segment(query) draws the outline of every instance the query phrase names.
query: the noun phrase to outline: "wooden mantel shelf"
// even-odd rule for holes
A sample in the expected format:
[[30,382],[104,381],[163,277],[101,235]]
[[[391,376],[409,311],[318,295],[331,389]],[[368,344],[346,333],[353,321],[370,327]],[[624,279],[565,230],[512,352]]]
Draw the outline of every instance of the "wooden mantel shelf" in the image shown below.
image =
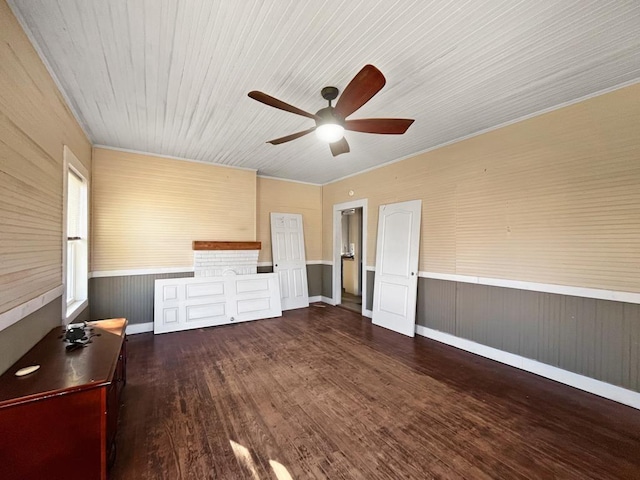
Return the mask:
[[261,242],[249,242],[227,241],[193,241],[193,250],[261,250]]

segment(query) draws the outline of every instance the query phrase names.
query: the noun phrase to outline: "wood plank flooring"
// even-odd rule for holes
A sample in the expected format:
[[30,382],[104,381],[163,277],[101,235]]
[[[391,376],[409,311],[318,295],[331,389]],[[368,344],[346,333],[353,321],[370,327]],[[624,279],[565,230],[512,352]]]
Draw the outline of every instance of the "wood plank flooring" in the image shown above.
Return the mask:
[[371,325],[370,320],[343,309],[314,307],[286,312],[282,318],[157,336],[142,334],[129,337],[128,377],[117,442],[117,458],[110,477],[117,480],[176,479],[297,479],[318,478],[341,479],[593,479],[640,478],[640,411],[574,389],[420,337],[411,339]]

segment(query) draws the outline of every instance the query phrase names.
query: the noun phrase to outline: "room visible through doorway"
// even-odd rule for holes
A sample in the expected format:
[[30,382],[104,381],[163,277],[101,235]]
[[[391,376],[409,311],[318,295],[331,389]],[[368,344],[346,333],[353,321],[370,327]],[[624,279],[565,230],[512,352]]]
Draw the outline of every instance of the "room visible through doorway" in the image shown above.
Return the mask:
[[361,207],[346,209],[341,211],[341,287],[341,306],[347,309],[362,313],[362,284],[363,280],[362,275],[362,218],[363,210]]

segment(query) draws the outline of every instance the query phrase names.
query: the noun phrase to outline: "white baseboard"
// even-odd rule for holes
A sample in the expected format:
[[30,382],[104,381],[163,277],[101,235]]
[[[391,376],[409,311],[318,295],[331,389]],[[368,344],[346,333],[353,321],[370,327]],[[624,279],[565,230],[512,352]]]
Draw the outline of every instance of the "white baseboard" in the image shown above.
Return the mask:
[[322,300],[322,296],[318,295],[319,296],[313,296],[309,297],[309,303],[314,303],[323,301]]
[[126,334],[129,335],[143,333],[148,332],[152,332],[154,329],[154,325],[152,321],[147,323],[135,324],[131,324],[126,327]]
[[330,305],[335,306],[335,303],[332,298],[324,296],[321,296],[321,301]]
[[416,333],[420,335],[437,341],[520,369],[558,382],[635,408],[640,410],[640,393],[636,392],[556,367],[534,360],[487,346],[449,334],[428,328],[420,325],[416,325]]
[[363,314],[365,317],[372,318],[372,310],[368,310],[366,308],[363,312]]

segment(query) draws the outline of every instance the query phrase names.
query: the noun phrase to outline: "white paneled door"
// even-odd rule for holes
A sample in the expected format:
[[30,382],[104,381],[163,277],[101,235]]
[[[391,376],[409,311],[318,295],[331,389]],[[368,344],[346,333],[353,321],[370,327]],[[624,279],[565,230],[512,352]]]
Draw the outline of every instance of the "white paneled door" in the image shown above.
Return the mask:
[[421,200],[410,201],[380,206],[379,215],[372,319],[372,323],[411,337],[415,336],[415,321],[421,212]]
[[230,324],[240,322],[281,316],[280,298],[277,275],[273,274],[258,274],[238,275],[233,274],[220,277],[192,277],[155,280],[154,311],[154,333],[165,333],[184,330]]
[[274,272],[279,275],[282,310],[301,308],[309,306],[307,277],[302,214],[270,213],[273,266]]

